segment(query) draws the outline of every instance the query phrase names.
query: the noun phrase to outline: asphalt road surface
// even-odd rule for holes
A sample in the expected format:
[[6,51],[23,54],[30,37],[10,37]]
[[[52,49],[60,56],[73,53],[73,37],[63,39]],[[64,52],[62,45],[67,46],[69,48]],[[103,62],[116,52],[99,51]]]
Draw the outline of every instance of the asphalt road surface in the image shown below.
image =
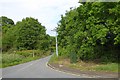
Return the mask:
[[50,56],[37,60],[33,61],[22,64],[20,64],[15,66],[4,68],[2,70],[2,78],[82,78],[85,76],[79,76],[66,73],[57,71],[52,69],[45,64],[49,61],[50,57]]

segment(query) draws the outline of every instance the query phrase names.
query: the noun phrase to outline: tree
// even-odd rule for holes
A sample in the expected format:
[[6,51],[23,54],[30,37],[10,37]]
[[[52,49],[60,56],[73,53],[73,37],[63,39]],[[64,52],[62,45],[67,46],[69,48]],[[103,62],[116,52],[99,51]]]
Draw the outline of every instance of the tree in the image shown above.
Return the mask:
[[17,22],[16,27],[18,27],[18,30],[16,34],[17,34],[16,45],[17,48],[20,49],[36,49],[39,47],[37,45],[43,46],[39,43],[45,43],[41,40],[45,40],[46,33],[44,32],[46,31],[44,26],[40,25],[42,24],[37,21],[39,20],[29,17],[31,18],[26,17],[28,18],[22,20],[21,22]]
[[14,25],[14,27],[12,27],[9,29],[7,31],[2,37],[2,49],[3,51],[7,51],[12,48],[15,48],[14,44],[15,46],[16,37],[16,33],[17,29]]
[[2,28],[2,50],[5,51],[6,51],[12,47],[13,47],[13,42],[15,37],[14,36],[14,27],[13,29],[14,25],[14,21],[11,19],[4,16],[1,16],[0,19],[1,19],[1,23],[0,24]]
[[[66,12],[65,16],[61,16],[61,20],[59,21],[58,28],[58,40],[60,48],[62,48],[63,52],[62,55],[68,55],[69,58],[72,52],[76,54],[78,59],[87,60],[103,59],[108,61],[109,60],[113,61],[117,60],[118,52],[119,52],[120,38],[120,27],[119,25],[120,21],[119,17],[120,13],[120,2],[106,2],[108,3],[100,2],[85,2],[85,3],[76,9],[72,9],[68,12]],[[61,50],[60,52],[62,52]],[[67,51],[64,51],[65,50]]]
[[50,36],[46,34],[46,30],[44,26],[40,25],[42,24],[38,22],[38,20],[31,17],[28,17],[24,19],[21,20],[23,21],[18,21],[15,26],[15,24],[14,24],[13,20],[6,17],[1,17],[2,19],[2,25],[1,23],[3,31],[2,32],[2,47],[3,49],[1,50],[5,51],[9,51],[8,50],[13,48],[16,49],[21,50],[28,49],[26,50],[35,49],[47,50],[49,49],[50,41]]
[[0,24],[2,27],[2,32],[4,33],[10,28],[13,26],[14,26],[14,21],[11,19],[4,16],[1,16],[0,19],[1,20]]

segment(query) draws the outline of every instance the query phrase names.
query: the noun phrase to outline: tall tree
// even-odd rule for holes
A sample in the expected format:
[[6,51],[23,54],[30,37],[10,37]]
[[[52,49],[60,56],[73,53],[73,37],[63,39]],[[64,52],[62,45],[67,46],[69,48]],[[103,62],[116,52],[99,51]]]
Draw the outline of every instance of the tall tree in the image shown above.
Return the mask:
[[16,44],[17,48],[20,49],[37,49],[37,45],[41,45],[39,44],[41,40],[44,40],[46,35],[45,31],[46,31],[44,26],[40,25],[42,24],[37,21],[39,20],[29,17],[31,18],[26,17],[28,18],[22,20],[21,22],[17,22],[16,27],[18,27],[17,35]]
[[14,36],[13,29],[14,25],[14,21],[11,19],[4,16],[1,16],[0,18],[1,22],[0,23],[0,27],[2,27],[2,50],[5,51],[11,48],[12,47],[13,47]]
[[0,18],[1,22],[0,20],[0,24],[2,27],[2,32],[4,33],[10,28],[14,25],[14,21],[11,19],[4,16],[1,16]]
[[59,45],[62,51],[61,51],[63,55],[66,54],[68,55],[68,58],[71,54],[71,52],[75,54],[76,52],[78,58],[87,60],[88,59],[104,59],[109,60],[110,58],[113,62],[116,58],[117,59],[119,49],[120,41],[120,28],[119,24],[120,22],[119,16],[120,14],[120,2],[106,2],[108,3],[100,2],[85,2],[85,3],[76,9],[72,9],[68,12],[66,12],[65,16],[61,16],[61,20],[59,21],[58,28],[58,34]]

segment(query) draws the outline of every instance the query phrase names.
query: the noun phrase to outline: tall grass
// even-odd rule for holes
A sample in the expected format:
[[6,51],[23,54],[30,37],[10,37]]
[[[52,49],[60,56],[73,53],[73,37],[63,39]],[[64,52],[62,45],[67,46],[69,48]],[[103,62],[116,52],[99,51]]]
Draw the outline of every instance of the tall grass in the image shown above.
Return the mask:
[[42,57],[48,56],[50,54],[49,50],[48,52],[44,52],[39,50],[27,50],[23,51],[13,51],[12,53],[8,52],[2,54],[2,56],[0,53],[0,57],[1,55],[2,57],[1,56],[2,60],[0,64],[3,66],[0,66],[1,67],[6,67],[16,65],[22,63],[23,63],[34,60],[38,59]]
[[20,64],[18,63],[21,62],[24,58],[24,56],[16,54],[2,54],[2,67],[11,66],[16,64]]

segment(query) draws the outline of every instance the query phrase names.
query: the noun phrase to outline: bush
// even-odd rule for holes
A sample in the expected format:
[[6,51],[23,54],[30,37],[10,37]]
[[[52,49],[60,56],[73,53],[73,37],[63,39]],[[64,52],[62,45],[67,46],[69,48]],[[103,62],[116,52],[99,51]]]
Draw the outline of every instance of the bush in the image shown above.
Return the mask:
[[25,51],[17,51],[16,54],[23,55],[21,56],[27,57],[32,56],[32,53]]
[[65,58],[68,58],[69,56],[69,50],[64,48],[59,48],[59,52],[58,50],[59,54],[59,56],[61,56]]
[[76,63],[77,61],[77,54],[75,52],[71,52],[70,55],[70,62],[72,63]]
[[[104,61],[114,61],[114,59],[115,59],[119,60],[116,58],[116,54],[115,50],[118,49],[120,53],[120,49],[118,48],[120,44],[120,37],[119,39],[120,28],[119,23],[120,23],[118,19],[120,18],[120,14],[118,10],[118,5],[120,8],[120,2],[112,3],[91,3],[87,2],[89,3],[84,3],[83,5],[78,7],[79,8],[71,9],[71,10],[66,12],[64,16],[63,14],[61,17],[61,20],[59,21],[57,30],[58,34],[58,41],[59,47],[63,48],[61,55],[67,55],[71,53],[73,49],[76,52],[78,57],[83,60],[93,60],[100,59]],[[109,50],[111,51],[113,52],[109,52]],[[72,55],[74,56],[73,53]],[[66,51],[63,51],[64,50]],[[69,57],[70,59],[70,56]]]
[[38,56],[41,56],[46,55],[46,51],[38,50],[24,50],[22,51],[18,51],[15,53],[23,56],[26,57]]
[[91,60],[95,59],[95,55],[96,56],[93,50],[93,47],[85,44],[83,44],[80,48],[79,52],[78,50],[78,55],[80,59],[85,60]]
[[5,62],[5,64],[17,62],[21,61],[25,58],[21,55],[17,54],[2,54],[2,63],[4,64]]
[[[0,63],[0,67],[5,67],[10,66],[16,65],[22,63],[34,60],[47,56],[51,53],[48,51],[47,52],[38,50],[25,50],[23,51],[16,51],[9,53],[11,52],[4,52],[2,56],[2,54],[0,54],[0,58],[2,58],[2,60],[0,60],[0,62],[3,63],[2,66],[1,65]],[[34,56],[33,54],[34,51]]]

